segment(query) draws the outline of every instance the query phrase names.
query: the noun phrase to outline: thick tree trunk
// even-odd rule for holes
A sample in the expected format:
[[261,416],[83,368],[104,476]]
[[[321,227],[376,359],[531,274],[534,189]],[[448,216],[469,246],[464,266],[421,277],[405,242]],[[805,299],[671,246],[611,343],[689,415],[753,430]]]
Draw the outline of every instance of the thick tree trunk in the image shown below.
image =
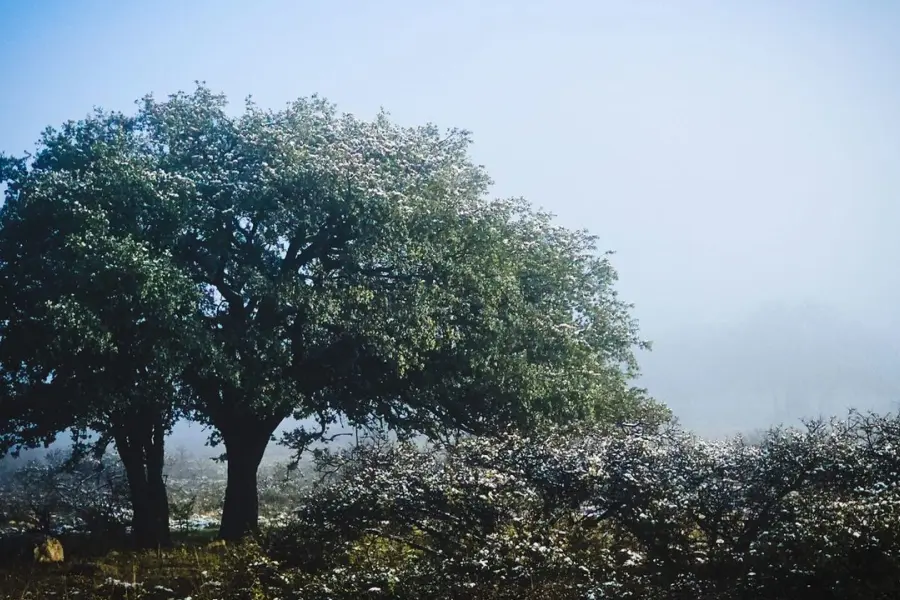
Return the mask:
[[258,531],[259,509],[257,473],[264,453],[274,429],[266,425],[248,423],[242,427],[226,430],[223,435],[227,458],[227,482],[223,512],[219,535],[222,540],[236,541]]
[[132,537],[135,545],[140,548],[157,548],[171,545],[171,536],[169,526],[169,508],[163,472],[164,464],[164,428],[161,422],[140,422],[134,421],[118,428],[114,439],[127,476],[132,508]]

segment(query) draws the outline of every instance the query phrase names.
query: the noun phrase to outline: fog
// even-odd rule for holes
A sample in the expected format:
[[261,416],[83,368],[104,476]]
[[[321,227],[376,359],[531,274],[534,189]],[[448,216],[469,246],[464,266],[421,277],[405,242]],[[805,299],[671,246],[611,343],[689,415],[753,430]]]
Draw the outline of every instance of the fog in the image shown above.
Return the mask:
[[[900,394],[900,319],[897,310],[900,203],[900,114],[900,5],[888,2],[626,2],[477,0],[426,4],[411,1],[300,3],[278,0],[180,3],[172,0],[148,4],[53,3],[38,11],[25,2],[0,8],[7,35],[1,41],[5,89],[0,101],[0,150],[17,153],[29,147],[43,127],[83,115],[94,105],[128,110],[132,101],[150,90],[162,96],[201,79],[239,103],[250,92],[260,104],[276,107],[296,97],[317,92],[338,103],[339,108],[369,117],[382,105],[404,124],[434,123],[473,130],[475,156],[493,174],[497,196],[522,196],[556,213],[561,223],[595,232],[602,247],[614,250],[621,294],[629,302],[654,350],[639,357],[645,373],[639,382],[689,426],[706,435],[719,436],[846,409],[894,410]],[[205,433],[181,424],[171,443],[199,449]]]
[[715,436],[739,432],[750,432],[776,423],[797,424],[800,418],[846,414],[849,407],[895,413],[900,395],[900,355],[895,336],[820,305],[767,305],[721,328],[697,331],[671,330],[644,361],[644,384],[651,390],[665,389],[667,399],[685,424]]

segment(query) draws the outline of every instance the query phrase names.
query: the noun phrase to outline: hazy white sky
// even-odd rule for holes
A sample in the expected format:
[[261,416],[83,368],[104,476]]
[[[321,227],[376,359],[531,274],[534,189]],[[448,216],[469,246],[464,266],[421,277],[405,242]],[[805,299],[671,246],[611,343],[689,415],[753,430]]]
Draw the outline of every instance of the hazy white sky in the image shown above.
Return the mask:
[[[772,306],[813,306],[884,342],[900,332],[898,305],[900,240],[900,170],[900,3],[888,1],[708,1],[468,0],[444,2],[380,1],[213,0],[138,2],[0,0],[3,93],[0,97],[0,150],[16,153],[31,147],[42,127],[85,115],[93,105],[125,109],[147,91],[163,96],[201,79],[238,102],[250,93],[263,105],[279,106],[299,96],[319,92],[347,111],[370,117],[383,105],[401,122],[464,127],[475,132],[475,154],[496,179],[496,195],[520,195],[558,214],[561,222],[597,233],[604,247],[616,250],[622,296],[634,302],[646,337],[656,341],[656,355],[648,364],[648,386],[694,427],[729,427],[747,401],[735,391],[717,391],[717,398],[693,398],[667,375],[666,357],[680,358],[684,336],[742,345],[720,333]],[[814,347],[801,358],[786,349],[781,363],[797,358],[815,364]]]

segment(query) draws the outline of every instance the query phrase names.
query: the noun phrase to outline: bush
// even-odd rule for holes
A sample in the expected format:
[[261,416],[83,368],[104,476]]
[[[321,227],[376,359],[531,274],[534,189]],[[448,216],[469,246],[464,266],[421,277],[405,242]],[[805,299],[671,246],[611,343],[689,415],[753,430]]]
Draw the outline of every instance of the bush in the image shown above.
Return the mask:
[[707,442],[674,428],[662,432],[567,430],[529,438],[510,435],[419,447],[376,440],[336,453],[320,452],[316,464],[322,480],[303,496],[294,524],[268,540],[271,556],[313,575],[304,597],[353,597],[374,587],[388,597],[593,598],[888,598],[899,593],[896,575],[900,570],[900,494],[894,449],[900,440],[897,418],[853,413],[845,420],[808,422],[798,429],[774,428],[753,445],[739,438],[723,442]]
[[126,478],[121,464],[110,456],[101,458],[81,457],[75,459],[58,450],[49,452],[43,459],[29,461],[19,468],[11,471],[3,477],[4,484],[0,492],[0,505],[4,506],[7,522],[20,530],[35,530],[48,534],[57,534],[69,531],[85,531],[106,536],[122,535],[130,518],[130,502]]
[[[293,496],[296,507],[289,525],[271,527],[254,544],[216,546],[211,563],[205,561],[190,594],[196,599],[269,598],[316,600],[361,598],[586,599],[755,599],[822,598],[870,599],[899,597],[900,545],[900,418],[852,413],[845,420],[811,421],[798,428],[773,428],[754,440],[705,441],[674,427],[665,430],[568,428],[527,437],[512,434],[421,445],[372,437],[360,445],[334,452],[316,451],[312,479],[285,478],[280,466],[263,478],[273,515]],[[53,456],[47,463],[32,463],[12,477],[3,501],[18,513],[32,511],[53,527],[90,506],[115,507],[115,468],[74,469]],[[183,472],[177,496],[184,501],[183,517],[187,518],[191,493],[205,494]]]

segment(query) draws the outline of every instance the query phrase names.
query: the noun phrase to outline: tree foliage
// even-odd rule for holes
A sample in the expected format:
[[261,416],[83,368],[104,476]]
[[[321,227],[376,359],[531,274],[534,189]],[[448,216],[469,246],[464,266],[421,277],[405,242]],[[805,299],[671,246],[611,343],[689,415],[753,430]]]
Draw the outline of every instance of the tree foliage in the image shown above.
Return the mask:
[[[174,268],[167,254],[157,254],[133,232],[116,232],[111,223],[121,216],[98,200],[124,196],[137,203],[142,191],[130,178],[136,169],[124,151],[128,137],[112,122],[103,127],[89,121],[79,128],[69,123],[61,132],[48,130],[42,138],[42,147],[27,169],[24,161],[7,161],[4,179],[10,182],[0,217],[0,361],[5,392],[0,405],[5,424],[0,434],[3,450],[51,443],[64,430],[72,432],[76,453],[86,449],[89,434],[99,434],[93,449],[99,454],[113,441],[127,469],[135,511],[134,529],[140,545],[154,546],[168,541],[168,515],[163,478],[163,437],[186,406],[182,381],[197,294],[191,281]],[[77,130],[82,146],[73,149],[69,139]]]
[[[467,156],[471,139],[467,131],[398,126],[384,112],[367,122],[341,113],[318,96],[299,100],[280,110],[265,110],[248,101],[242,114],[229,113],[225,98],[200,85],[191,93],[178,93],[162,101],[146,96],[133,116],[103,112],[46,134],[33,165],[12,161],[6,170],[13,196],[44,195],[55,209],[30,217],[29,225],[50,232],[62,227],[82,245],[69,245],[70,260],[109,264],[133,251],[146,258],[122,267],[125,280],[143,272],[175,294],[133,304],[132,324],[146,324],[162,309],[162,329],[152,333],[158,347],[190,348],[177,381],[192,393],[188,410],[215,428],[213,442],[224,441],[229,469],[222,534],[236,538],[255,527],[258,510],[255,481],[258,465],[276,427],[289,416],[318,421],[319,430],[297,430],[288,440],[301,450],[340,417],[357,426],[376,426],[435,437],[450,432],[478,433],[586,418],[608,421],[635,418],[665,419],[667,413],[630,384],[637,370],[633,350],[643,346],[627,306],[614,293],[615,270],[589,234],[562,228],[521,200],[490,200],[488,174]],[[171,331],[188,290],[198,292],[189,326]],[[49,269],[30,274],[38,288],[55,275]],[[110,299],[116,292],[108,288],[96,293]],[[21,361],[32,370],[42,361]],[[190,331],[190,343],[182,344],[183,331]]]

